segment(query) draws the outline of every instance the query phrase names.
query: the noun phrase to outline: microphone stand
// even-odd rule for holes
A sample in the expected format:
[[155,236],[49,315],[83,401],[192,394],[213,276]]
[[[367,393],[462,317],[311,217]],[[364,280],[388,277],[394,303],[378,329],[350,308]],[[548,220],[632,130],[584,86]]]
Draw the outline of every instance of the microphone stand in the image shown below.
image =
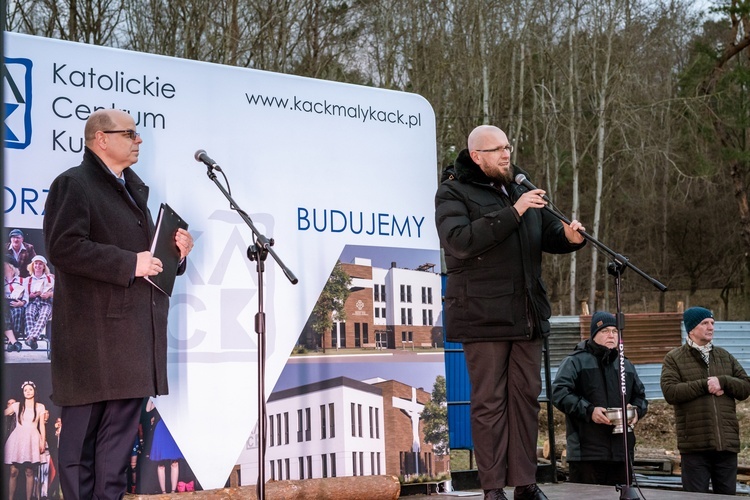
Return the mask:
[[[626,268],[630,268],[663,292],[667,290],[666,286],[637,268],[625,257],[611,249],[583,230],[577,231],[586,239],[611,256],[613,260],[608,264],[608,272],[615,277],[616,305],[617,309],[616,320],[619,340],[618,353],[621,399],[621,406],[623,425],[623,432],[626,484],[616,486],[616,490],[620,492],[620,500],[639,500],[640,496],[632,486],[632,480],[633,472],[628,443],[627,396],[623,335],[624,321],[624,316],[621,305],[621,275]],[[568,224],[572,223],[550,202],[543,208]]]
[[273,257],[291,283],[295,285],[299,281],[273,250],[274,240],[268,238],[258,231],[251,219],[244,210],[239,207],[230,194],[218,180],[214,170],[224,173],[219,166],[206,164],[207,168],[207,175],[214,183],[230,203],[230,208],[238,213],[254,234],[255,243],[247,248],[247,256],[249,260],[257,262],[258,286],[258,311],[255,317],[255,330],[258,336],[258,440],[258,481],[256,486],[257,500],[265,500],[265,455],[266,433],[265,364],[266,352],[266,325],[264,307],[263,275],[265,268],[265,260],[269,254]]

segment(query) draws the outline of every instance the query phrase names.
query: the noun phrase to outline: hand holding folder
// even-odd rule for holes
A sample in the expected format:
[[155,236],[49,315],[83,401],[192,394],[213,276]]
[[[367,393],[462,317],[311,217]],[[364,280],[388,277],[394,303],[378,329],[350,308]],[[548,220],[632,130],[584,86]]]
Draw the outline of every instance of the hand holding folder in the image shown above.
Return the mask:
[[175,243],[175,235],[180,228],[187,230],[188,225],[167,203],[162,203],[158,215],[155,230],[155,236],[152,242],[150,250],[153,256],[161,260],[163,269],[161,273],[154,276],[148,276],[144,278],[167,295],[171,296],[181,259],[180,252]]

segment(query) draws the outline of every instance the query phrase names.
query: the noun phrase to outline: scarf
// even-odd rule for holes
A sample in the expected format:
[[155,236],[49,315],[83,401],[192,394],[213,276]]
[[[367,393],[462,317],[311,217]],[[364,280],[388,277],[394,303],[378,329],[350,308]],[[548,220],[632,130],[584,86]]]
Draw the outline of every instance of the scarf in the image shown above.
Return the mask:
[[713,346],[712,341],[703,346],[701,346],[692,341],[691,337],[687,337],[687,344],[691,347],[699,351],[704,361],[708,366],[709,362],[709,356]]

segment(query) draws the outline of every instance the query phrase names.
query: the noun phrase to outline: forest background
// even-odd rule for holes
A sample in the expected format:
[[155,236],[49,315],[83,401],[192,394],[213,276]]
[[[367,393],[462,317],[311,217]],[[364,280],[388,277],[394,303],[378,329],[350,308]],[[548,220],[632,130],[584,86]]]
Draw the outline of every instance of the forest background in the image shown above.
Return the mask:
[[[177,57],[417,93],[425,97],[435,109],[438,162],[431,184],[464,146],[470,130],[481,123],[495,124],[504,130],[515,147],[512,160],[531,173],[532,182],[543,189],[565,215],[581,220],[589,233],[670,289],[665,294],[628,268],[622,278],[622,305],[625,313],[672,311],[698,304],[713,309],[719,320],[750,320],[750,208],[747,197],[750,176],[750,0],[695,2],[684,0],[36,0],[6,1],[6,27],[9,31]],[[553,314],[580,314],[584,301],[590,310],[614,309],[614,281],[606,269],[611,257],[592,244],[583,251],[569,256],[546,256],[545,277],[553,303]]]

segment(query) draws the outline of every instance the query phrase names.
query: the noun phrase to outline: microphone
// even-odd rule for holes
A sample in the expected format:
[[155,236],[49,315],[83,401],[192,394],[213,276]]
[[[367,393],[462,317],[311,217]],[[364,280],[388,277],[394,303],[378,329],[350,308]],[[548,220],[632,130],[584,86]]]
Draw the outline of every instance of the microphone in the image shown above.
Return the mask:
[[[516,184],[521,185],[530,190],[534,190],[539,189],[529,181],[524,174],[520,173],[516,175],[514,180]],[[547,203],[551,203],[550,199],[546,195],[542,195],[543,200],[547,202]]]
[[207,166],[212,170],[222,171],[219,165],[212,159],[208,156],[205,150],[200,149],[195,152],[194,157],[196,161],[204,163]]

